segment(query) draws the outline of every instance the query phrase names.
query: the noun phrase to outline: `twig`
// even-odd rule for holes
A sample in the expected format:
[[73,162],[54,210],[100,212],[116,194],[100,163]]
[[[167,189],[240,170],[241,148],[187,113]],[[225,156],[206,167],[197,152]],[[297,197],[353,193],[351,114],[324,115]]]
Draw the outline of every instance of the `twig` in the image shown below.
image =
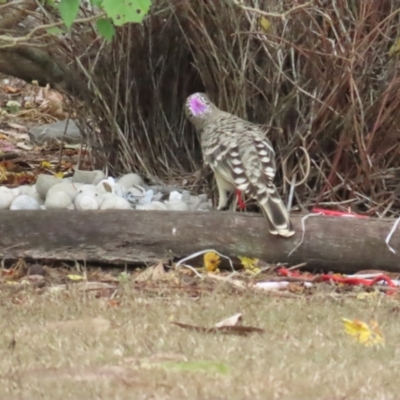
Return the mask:
[[66,121],[65,127],[63,133],[60,144],[59,155],[58,167],[61,168],[62,156],[62,152],[64,144],[65,137],[68,127],[71,116],[70,112],[69,114],[68,112],[68,117]]
[[250,11],[261,15],[265,17],[270,17],[279,18],[283,20],[285,20],[288,15],[293,12],[307,7],[310,5],[312,5],[312,1],[296,6],[282,13],[273,13],[267,12],[257,9],[250,7],[245,6],[238,0],[233,0],[234,4],[246,11]]
[[[13,37],[6,35],[0,35],[0,41],[7,42],[11,43],[8,45],[1,45],[0,48],[6,48],[11,47],[19,43],[28,42],[35,34],[37,32],[44,30],[48,30],[48,29],[65,25],[64,21],[60,21],[54,23],[37,26],[30,31],[27,35],[20,37]],[[91,22],[101,18],[107,15],[103,12],[86,18],[75,19],[74,24],[85,23]]]

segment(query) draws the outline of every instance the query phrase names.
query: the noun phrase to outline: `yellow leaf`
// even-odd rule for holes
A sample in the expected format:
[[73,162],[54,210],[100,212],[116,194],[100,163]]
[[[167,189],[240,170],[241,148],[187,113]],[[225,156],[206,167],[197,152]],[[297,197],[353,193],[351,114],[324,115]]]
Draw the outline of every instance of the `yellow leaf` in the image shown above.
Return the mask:
[[384,345],[384,339],[381,331],[377,322],[373,320],[370,323],[370,325],[362,321],[356,319],[354,320],[350,320],[345,318],[341,318],[344,324],[345,332],[349,335],[353,337],[358,342],[367,346],[380,345]]
[[389,57],[391,57],[396,54],[400,53],[400,39],[397,39],[393,45],[390,48],[388,52]]
[[206,253],[205,253],[203,258],[204,266],[207,272],[215,272],[217,271],[220,264],[221,263],[220,256],[214,252],[208,252]]
[[379,292],[376,290],[373,292],[361,292],[357,294],[356,298],[359,300],[371,300],[377,297],[377,296]]
[[84,280],[84,277],[79,275],[70,274],[66,276],[68,277],[67,278],[74,281]]
[[263,16],[262,16],[260,20],[260,27],[262,31],[266,33],[267,32],[269,31],[271,27],[271,23],[268,19]]
[[261,271],[258,265],[259,260],[256,258],[251,258],[238,256],[239,260],[240,260],[242,265],[246,271],[252,274],[256,274],[260,272]]
[[52,168],[52,164],[50,162],[46,161],[41,161],[40,164],[40,168],[43,169],[50,169]]

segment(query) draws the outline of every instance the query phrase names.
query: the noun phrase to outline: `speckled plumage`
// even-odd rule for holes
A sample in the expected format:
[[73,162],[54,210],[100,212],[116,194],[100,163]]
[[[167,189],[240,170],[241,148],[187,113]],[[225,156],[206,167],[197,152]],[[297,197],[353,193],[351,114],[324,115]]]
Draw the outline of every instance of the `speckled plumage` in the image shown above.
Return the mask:
[[218,109],[208,98],[205,94],[196,93],[188,97],[185,108],[186,115],[193,124],[200,135],[201,144],[204,160],[212,169],[215,175],[219,192],[219,200],[218,209],[224,208],[227,203],[227,192],[231,192],[237,188],[250,197],[255,198],[266,216],[269,223],[269,227],[272,234],[288,237],[294,234],[288,213],[279,195],[273,182],[275,175],[275,154],[271,144],[259,126],[244,120],[231,114]]

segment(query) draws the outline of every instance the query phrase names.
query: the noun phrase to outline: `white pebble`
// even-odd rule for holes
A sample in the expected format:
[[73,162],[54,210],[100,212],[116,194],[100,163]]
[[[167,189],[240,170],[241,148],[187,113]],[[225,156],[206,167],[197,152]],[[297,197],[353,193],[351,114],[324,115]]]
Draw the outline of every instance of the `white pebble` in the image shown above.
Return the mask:
[[123,175],[118,181],[119,184],[123,186],[125,190],[129,189],[133,186],[142,186],[143,184],[143,180],[138,174],[132,173],[128,173],[130,174]]
[[168,208],[164,203],[157,201],[153,201],[149,204],[143,205],[138,205],[136,208],[136,209],[141,210],[168,210]]
[[[39,195],[44,199],[45,199],[47,193],[51,187],[62,182],[62,179],[58,178],[54,176],[50,175],[40,174],[42,175],[39,175],[36,181],[36,189]],[[25,194],[29,194],[27,193],[22,193]]]
[[188,211],[189,209],[189,207],[187,203],[182,201],[166,201],[165,204],[169,210],[174,211]]
[[114,195],[106,195],[108,196],[104,196],[104,199],[100,206],[101,211],[102,210],[113,209],[128,209],[132,210],[132,208],[129,202],[125,199],[121,197]]
[[28,195],[23,194],[21,195],[16,197],[11,204],[10,209],[13,210],[38,210],[40,209],[40,205],[38,201],[32,197]]
[[58,191],[60,192],[52,191],[54,192],[49,191],[46,196],[45,205],[46,209],[74,209],[73,203],[70,195],[63,191]]
[[15,191],[12,190],[7,187],[3,186],[0,186],[0,209],[9,209],[14,199],[15,199],[16,195]]
[[83,184],[83,185],[79,187],[78,194],[84,192],[91,192],[95,193],[97,192],[97,188],[96,185],[90,184]]
[[73,202],[75,198],[78,193],[78,191],[83,185],[79,183],[58,183],[50,188],[48,192],[47,191],[46,199],[47,201],[47,197],[50,193],[63,192],[67,194],[68,194],[71,199],[71,202]]
[[91,184],[96,185],[105,178],[105,174],[100,170],[89,171],[83,170],[76,170],[73,177],[72,176],[72,181],[75,182],[85,184]]

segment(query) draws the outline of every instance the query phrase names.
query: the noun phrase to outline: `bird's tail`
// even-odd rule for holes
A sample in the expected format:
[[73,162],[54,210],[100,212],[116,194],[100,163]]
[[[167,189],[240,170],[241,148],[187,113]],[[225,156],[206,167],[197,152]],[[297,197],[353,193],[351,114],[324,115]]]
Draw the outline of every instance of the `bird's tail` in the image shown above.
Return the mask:
[[272,185],[268,187],[267,194],[263,193],[263,196],[259,198],[259,204],[268,221],[270,233],[276,235],[287,237],[293,236],[295,232],[293,229],[292,224],[290,220],[289,214],[280,197],[275,186]]

